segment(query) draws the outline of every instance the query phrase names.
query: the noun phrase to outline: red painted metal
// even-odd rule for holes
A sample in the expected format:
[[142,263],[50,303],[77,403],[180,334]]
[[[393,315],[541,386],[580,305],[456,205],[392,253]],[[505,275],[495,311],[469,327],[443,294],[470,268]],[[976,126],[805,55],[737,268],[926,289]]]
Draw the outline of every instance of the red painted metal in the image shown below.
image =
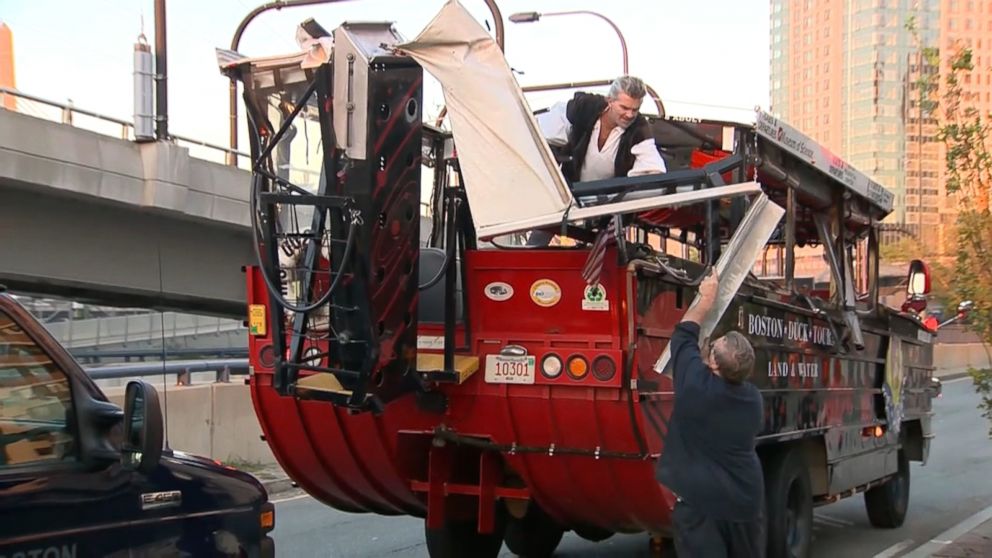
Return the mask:
[[[639,404],[628,401],[628,392],[620,389],[631,359],[647,362],[622,350],[631,343],[621,325],[627,321],[626,271],[615,264],[616,256],[610,251],[601,280],[609,310],[582,309],[586,286],[579,273],[589,252],[582,250],[515,251],[483,250],[467,252],[469,306],[471,310],[471,354],[479,356],[481,368],[462,385],[440,385],[449,402],[443,415],[419,409],[412,395],[390,403],[382,415],[350,414],[323,402],[301,402],[277,395],[271,387],[269,372],[256,358],[268,338],[251,338],[253,360],[252,395],[264,433],[280,463],[306,490],[328,504],[342,509],[426,516],[428,528],[439,527],[450,513],[467,513],[451,504],[450,496],[458,494],[476,497],[473,513],[485,531],[493,526],[492,505],[496,498],[535,498],[551,516],[566,525],[590,525],[623,532],[666,527],[672,497],[654,481],[654,463],[661,444],[654,438],[643,455],[635,434],[646,429]],[[618,372],[607,381],[597,380],[591,372],[578,381],[564,372],[552,380],[538,374],[534,385],[491,384],[484,381],[485,358],[508,344],[522,345],[533,355],[556,353],[564,360],[571,354],[583,354],[590,363],[601,354],[616,361]],[[452,448],[433,445],[434,429],[442,425],[461,436],[492,444],[493,451],[476,452],[470,467]],[[532,287],[552,281],[561,289],[558,301],[548,307],[538,304]],[[500,302],[485,296],[484,286],[499,280],[513,286],[514,295]],[[248,278],[253,304],[268,299],[253,270]],[[439,325],[422,325],[420,335],[440,335]],[[506,466],[519,478],[515,486],[503,477]],[[465,343],[463,331],[457,344]]]

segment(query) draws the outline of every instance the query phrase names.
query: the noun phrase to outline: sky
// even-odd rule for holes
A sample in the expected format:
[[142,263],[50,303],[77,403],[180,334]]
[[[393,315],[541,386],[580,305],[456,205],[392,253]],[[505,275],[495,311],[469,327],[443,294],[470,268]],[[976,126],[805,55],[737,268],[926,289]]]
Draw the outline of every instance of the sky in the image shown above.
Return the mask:
[[[630,73],[642,78],[659,93],[669,114],[751,120],[755,105],[768,109],[768,0],[711,0],[701,3],[678,0],[496,0],[505,21],[505,54],[521,85],[608,79],[623,73],[621,51],[615,32],[603,20],[587,15],[545,17],[536,23],[512,24],[508,15],[521,11],[594,10],[616,22],[628,45]],[[140,32],[154,45],[154,0],[0,0],[0,19],[13,30],[17,87],[24,92],[55,101],[71,100],[75,106],[130,121],[133,113],[133,51]],[[217,69],[215,48],[229,48],[237,24],[263,0],[167,0],[169,131],[222,145],[228,145],[228,81]],[[329,31],[344,21],[392,21],[403,36],[411,40],[434,16],[446,0],[356,0],[324,5],[291,8],[263,13],[248,26],[238,50],[249,57],[298,52],[293,35],[298,24],[310,16]],[[571,90],[528,96],[533,109],[571,96]],[[437,87],[428,85],[425,101],[428,115],[436,114],[443,100]],[[481,21],[492,19],[483,0],[460,0]],[[239,105],[240,129],[244,131],[244,110]],[[242,136],[242,151],[248,149]]]

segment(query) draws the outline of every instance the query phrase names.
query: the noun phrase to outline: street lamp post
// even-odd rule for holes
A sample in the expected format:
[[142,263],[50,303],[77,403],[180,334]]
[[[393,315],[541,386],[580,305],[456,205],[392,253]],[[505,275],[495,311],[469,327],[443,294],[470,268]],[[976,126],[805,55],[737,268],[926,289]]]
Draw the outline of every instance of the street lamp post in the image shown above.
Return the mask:
[[574,11],[550,12],[521,12],[513,14],[508,19],[514,23],[526,23],[539,21],[541,17],[563,16],[584,14],[600,18],[612,27],[616,34],[620,42],[622,51],[623,63],[623,73],[628,75],[628,52],[626,42],[624,37],[618,26],[611,20],[605,16],[596,12],[584,10],[578,10]]

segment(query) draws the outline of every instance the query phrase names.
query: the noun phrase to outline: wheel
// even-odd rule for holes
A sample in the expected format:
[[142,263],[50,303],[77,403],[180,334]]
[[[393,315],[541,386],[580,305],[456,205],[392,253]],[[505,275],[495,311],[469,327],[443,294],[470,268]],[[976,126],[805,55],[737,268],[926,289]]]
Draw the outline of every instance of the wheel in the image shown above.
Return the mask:
[[497,512],[496,528],[494,532],[489,534],[478,533],[476,521],[451,521],[445,524],[443,528],[433,529],[427,528],[425,523],[425,536],[428,553],[431,558],[458,558],[470,556],[474,558],[496,558],[502,548],[504,532],[506,528],[505,513]]
[[763,464],[764,470],[767,537],[767,558],[808,558],[812,538],[812,490],[808,471],[802,455],[798,450],[791,450],[769,457]]
[[594,542],[599,542],[607,539],[613,536],[615,532],[597,527],[587,526],[582,526],[580,527],[573,527],[573,531],[581,538]]
[[564,534],[564,529],[559,525],[538,506],[532,502],[523,518],[519,519],[513,518],[508,519],[504,540],[510,551],[519,556],[530,558],[543,558],[550,557],[558,546]]
[[870,522],[874,527],[883,528],[897,528],[903,524],[908,510],[910,490],[910,473],[909,460],[901,449],[898,455],[898,472],[887,482],[865,492],[864,497],[866,508]]

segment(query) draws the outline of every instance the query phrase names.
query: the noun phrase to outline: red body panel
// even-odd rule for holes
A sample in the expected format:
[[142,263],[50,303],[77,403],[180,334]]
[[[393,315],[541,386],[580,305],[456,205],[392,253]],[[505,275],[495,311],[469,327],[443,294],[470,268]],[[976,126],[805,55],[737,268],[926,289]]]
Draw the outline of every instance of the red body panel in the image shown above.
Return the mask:
[[[303,402],[277,394],[271,386],[271,368],[262,363],[267,336],[251,337],[253,402],[269,444],[285,470],[309,492],[330,505],[344,510],[417,515],[473,513],[470,505],[477,505],[481,526],[487,525],[483,510],[493,497],[531,498],[565,527],[591,526],[614,531],[665,531],[674,497],[655,481],[654,468],[663,447],[673,403],[671,380],[652,369],[694,294],[688,289],[661,284],[628,282],[628,270],[617,265],[613,250],[607,253],[601,281],[608,303],[583,307],[585,284],[580,274],[589,251],[560,250],[486,250],[466,252],[469,330],[460,329],[456,345],[463,348],[468,333],[470,354],[480,357],[480,368],[461,385],[439,384],[435,389],[447,397],[442,411],[419,405],[419,396],[410,393],[386,405],[383,414],[351,414],[326,402]],[[811,343],[792,353],[784,344],[754,339],[760,358],[754,381],[765,395],[765,440],[792,439],[821,431],[830,466],[850,475],[844,464],[884,442],[862,436],[862,426],[877,424],[881,360],[853,360],[815,351]],[[552,379],[537,372],[533,385],[486,383],[486,357],[511,344],[522,346],[539,361],[545,354],[603,356],[616,360],[616,374],[604,380],[589,374],[577,380],[564,372]],[[801,356],[805,362],[819,361],[817,377],[776,377],[770,373],[782,362],[796,363]],[[436,428],[485,445],[434,444]],[[884,355],[883,338],[873,334],[866,336],[867,355]],[[252,303],[268,300],[262,283],[249,279]],[[420,323],[418,336],[442,337],[442,325]],[[533,285],[554,282],[561,293],[532,293]],[[762,306],[739,307],[740,315],[771,311]],[[498,290],[486,289],[496,282],[510,286]]]
[[[448,397],[448,409],[442,414],[419,409],[412,394],[389,404],[382,415],[354,414],[320,401],[301,401],[278,395],[271,386],[271,368],[263,367],[257,356],[269,340],[264,335],[250,338],[254,373],[251,380],[254,405],[270,447],[289,475],[315,497],[341,510],[424,516],[426,512],[426,496],[413,490],[414,481],[427,481],[429,441],[436,426],[443,425],[461,435],[476,437],[500,444],[547,449],[540,452],[503,452],[503,457],[545,510],[565,525],[586,525],[622,531],[665,528],[672,497],[654,481],[655,458],[642,458],[631,419],[642,422],[640,405],[631,405],[620,386],[628,363],[623,356],[626,303],[624,271],[615,265],[615,253],[609,252],[601,279],[609,310],[582,310],[585,285],[580,273],[588,251],[470,251],[466,258],[473,353],[480,358],[480,369],[461,385],[447,385],[440,388]],[[521,345],[538,358],[551,351],[560,355],[584,354],[590,360],[603,354],[615,360],[617,372],[606,381],[589,374],[579,381],[562,372],[555,380],[538,375],[533,386],[485,383],[485,355],[498,352],[505,344]],[[553,280],[561,290],[560,299],[552,306],[540,306],[531,298],[531,285],[540,280]],[[503,302],[484,296],[485,285],[498,281],[513,285],[514,295]],[[252,303],[268,300],[260,280],[249,280]],[[420,336],[443,335],[438,324],[420,324]],[[590,455],[569,455],[570,450],[583,450]],[[651,454],[656,457],[660,446],[654,441]]]

